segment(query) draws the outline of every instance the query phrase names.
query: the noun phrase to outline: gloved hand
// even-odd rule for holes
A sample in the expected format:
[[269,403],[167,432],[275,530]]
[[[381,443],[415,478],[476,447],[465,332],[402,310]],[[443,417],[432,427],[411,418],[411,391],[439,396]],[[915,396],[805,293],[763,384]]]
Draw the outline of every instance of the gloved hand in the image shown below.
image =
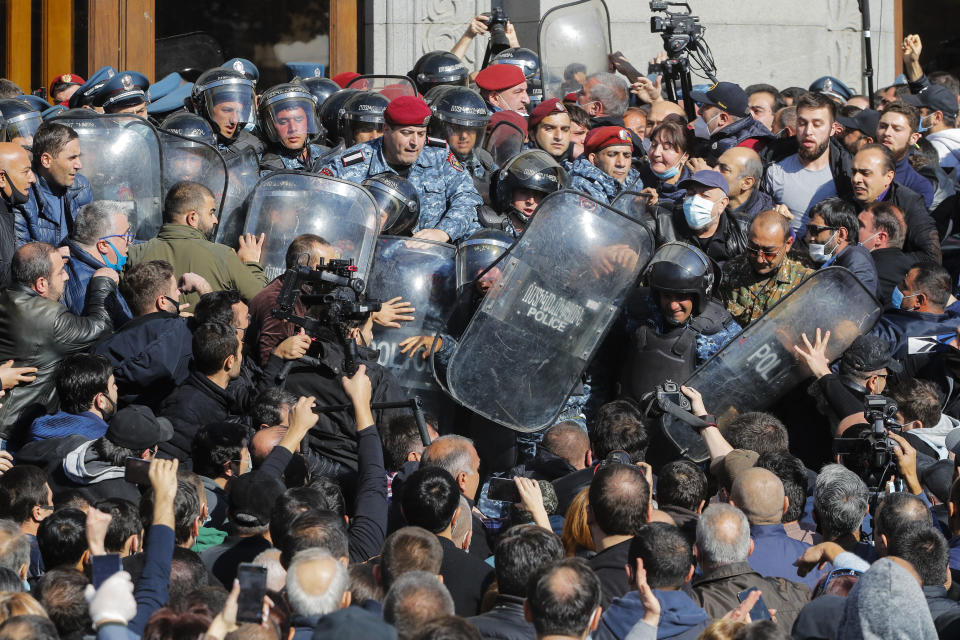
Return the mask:
[[129,573],[123,571],[110,576],[96,591],[92,585],[87,586],[84,594],[89,606],[89,612],[95,628],[106,622],[117,622],[126,624],[135,617],[137,610],[137,604],[133,594],[134,590],[134,584]]

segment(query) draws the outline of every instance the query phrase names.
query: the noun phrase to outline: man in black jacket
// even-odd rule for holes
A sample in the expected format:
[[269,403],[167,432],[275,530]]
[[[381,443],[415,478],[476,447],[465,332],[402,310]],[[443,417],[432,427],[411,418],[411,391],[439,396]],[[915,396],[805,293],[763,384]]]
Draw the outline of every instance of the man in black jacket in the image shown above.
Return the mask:
[[34,418],[57,409],[58,403],[53,377],[57,363],[65,355],[86,350],[103,335],[111,331],[112,325],[104,304],[106,297],[115,290],[118,277],[114,269],[104,268],[96,271],[90,281],[87,300],[87,316],[76,316],[60,303],[68,276],[65,269],[65,258],[51,245],[44,243],[27,243],[14,253],[11,271],[14,285],[0,295],[0,362],[13,359],[19,366],[36,366],[38,370],[35,382],[12,389],[0,407],[0,448],[6,448],[6,441],[24,435]]
[[37,180],[32,168],[30,153],[21,145],[13,143],[0,143],[0,288],[6,288],[10,283],[10,265],[16,245],[15,214],[11,208],[25,203],[29,198],[30,188]]
[[902,249],[904,244],[905,234],[903,215],[895,206],[887,202],[874,202],[867,206],[858,216],[860,226],[859,231],[859,243],[869,250],[876,266],[878,282],[877,289],[877,298],[887,307],[890,303],[893,290],[917,261],[915,257],[905,254]]
[[738,146],[745,146],[759,152],[776,136],[764,125],[750,116],[747,95],[738,84],[727,82],[718,82],[706,91],[691,91],[691,99],[701,104],[699,115],[710,134],[709,140],[701,141],[700,147],[694,156],[704,158],[711,167],[727,149]]
[[805,239],[811,259],[823,268],[831,265],[844,267],[851,271],[871,294],[876,295],[877,287],[877,270],[868,250],[858,244],[859,238],[859,222],[853,205],[838,198],[828,198],[816,204],[811,208]]

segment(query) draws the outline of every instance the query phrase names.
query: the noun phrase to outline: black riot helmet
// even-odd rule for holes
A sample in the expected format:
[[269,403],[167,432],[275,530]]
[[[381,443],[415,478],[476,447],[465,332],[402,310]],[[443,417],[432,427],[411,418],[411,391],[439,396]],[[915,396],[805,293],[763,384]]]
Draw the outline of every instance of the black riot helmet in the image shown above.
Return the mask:
[[[270,142],[292,149],[301,149],[308,144],[315,142],[320,135],[321,131],[317,115],[316,104],[312,95],[301,83],[284,83],[270,88],[261,95],[259,101],[259,115],[260,129]],[[294,146],[290,146],[290,140],[296,140]]]
[[[191,94],[191,100],[193,111],[208,120],[212,125],[217,134],[228,140],[236,138],[248,123],[255,122],[255,109],[254,82],[243,73],[232,68],[228,69],[218,67],[209,70],[200,75],[193,87]],[[220,114],[227,114],[227,118],[235,118],[237,127],[228,135],[217,121],[224,116]]]
[[543,92],[541,76],[541,65],[539,57],[534,51],[523,47],[514,47],[502,51],[491,59],[490,64],[509,64],[519,67],[523,72],[528,84],[528,93],[531,102],[528,111],[536,107],[543,99]]
[[515,240],[510,234],[504,231],[495,229],[480,229],[461,242],[457,249],[456,261],[458,289],[475,281],[479,275],[491,266],[505,252],[514,244]]
[[329,96],[341,90],[341,87],[329,78],[319,77],[309,77],[301,80],[302,84],[313,96],[319,110],[319,108]]
[[451,85],[436,85],[430,89],[423,95],[423,99],[428,106],[432,107],[435,102],[446,93],[459,87]]
[[380,132],[385,121],[384,112],[389,103],[389,99],[380,93],[369,91],[362,91],[351,96],[343,105],[340,111],[340,126],[341,135],[347,147],[360,142],[356,138],[359,134],[375,132]]
[[[450,142],[449,137],[459,129],[467,129],[475,133],[476,137],[473,148],[482,148],[483,139],[490,116],[485,102],[479,94],[467,87],[453,87],[446,91],[430,105],[434,116],[430,123],[430,135]],[[458,151],[451,145],[455,153]]]
[[654,293],[662,291],[691,294],[694,299],[693,315],[699,315],[706,307],[714,282],[714,272],[710,259],[699,249],[682,242],[670,242],[662,246],[654,255],[646,270],[646,279],[648,285]]
[[533,214],[520,211],[513,207],[513,192],[517,189],[525,189],[538,192],[546,195],[565,188],[568,181],[567,173],[548,152],[538,149],[530,149],[517,154],[495,173],[490,186],[491,205],[497,212],[513,214],[526,224]]
[[320,108],[320,123],[326,132],[326,137],[328,142],[331,146],[339,143],[342,137],[342,133],[340,127],[340,113],[344,103],[352,97],[360,92],[360,90],[348,89],[344,89],[330,95]]
[[423,55],[415,64],[412,70],[407,74],[416,84],[418,91],[423,94],[436,85],[447,85],[466,86],[469,79],[469,71],[463,62],[453,53],[437,50]]
[[41,113],[37,111],[25,100],[14,98],[0,99],[0,117],[4,122],[3,131],[5,140],[11,142],[18,138],[23,140],[23,146],[31,146],[33,137],[37,129],[43,121]]
[[199,141],[215,147],[217,143],[216,134],[208,121],[196,114],[181,111],[173,113],[163,120],[160,129],[176,134],[182,137]]
[[419,218],[419,196],[413,185],[407,180],[392,172],[385,172],[367,178],[361,183],[373,196],[377,203],[381,216],[381,234],[388,235],[404,235],[415,226]]

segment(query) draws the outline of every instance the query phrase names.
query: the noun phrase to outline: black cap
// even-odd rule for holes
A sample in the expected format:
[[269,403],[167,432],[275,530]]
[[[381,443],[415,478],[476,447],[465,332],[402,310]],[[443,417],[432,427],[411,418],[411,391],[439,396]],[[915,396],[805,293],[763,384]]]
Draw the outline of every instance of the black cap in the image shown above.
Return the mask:
[[748,97],[742,88],[738,84],[727,82],[718,82],[705,91],[691,91],[690,96],[693,100],[702,104],[714,106],[734,116],[743,117],[748,116]]
[[940,111],[948,118],[956,118],[958,114],[958,108],[957,97],[945,86],[936,84],[932,84],[919,93],[914,95],[907,95],[903,97],[903,101],[908,104],[919,107],[924,107],[934,111]]
[[116,412],[111,420],[105,435],[106,439],[118,446],[137,451],[144,450],[171,439],[174,432],[171,422],[165,418],[155,416],[153,412],[149,407],[141,405],[130,405]]
[[864,109],[853,116],[845,116],[837,115],[836,121],[846,129],[857,130],[870,137],[876,139],[878,126],[880,117],[880,112],[872,109]]
[[843,364],[850,369],[857,372],[869,372],[884,369],[896,373],[902,371],[901,364],[892,358],[889,342],[877,336],[863,335],[856,338],[847,350],[843,353],[842,360]]
[[284,486],[276,479],[260,472],[255,471],[241,475],[230,482],[228,490],[230,504],[229,509],[230,520],[243,527],[260,527],[269,525],[272,510],[275,504],[284,492]]

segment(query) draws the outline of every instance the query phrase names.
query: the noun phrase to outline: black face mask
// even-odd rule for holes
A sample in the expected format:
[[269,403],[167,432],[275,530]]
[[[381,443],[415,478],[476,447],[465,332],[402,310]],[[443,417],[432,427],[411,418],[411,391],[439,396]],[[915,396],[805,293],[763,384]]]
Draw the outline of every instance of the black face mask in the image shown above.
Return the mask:
[[25,204],[29,199],[29,193],[20,192],[9,179],[7,176],[7,182],[10,188],[11,192],[10,196],[7,198],[12,205],[16,206]]
[[117,410],[117,406],[115,402],[104,394],[104,398],[110,402],[110,410],[105,409],[101,410],[101,412],[104,421],[108,421],[116,414]]
[[180,305],[179,301],[173,298],[168,296],[164,296],[165,299],[172,304],[175,308],[174,314],[179,314],[180,309]]

